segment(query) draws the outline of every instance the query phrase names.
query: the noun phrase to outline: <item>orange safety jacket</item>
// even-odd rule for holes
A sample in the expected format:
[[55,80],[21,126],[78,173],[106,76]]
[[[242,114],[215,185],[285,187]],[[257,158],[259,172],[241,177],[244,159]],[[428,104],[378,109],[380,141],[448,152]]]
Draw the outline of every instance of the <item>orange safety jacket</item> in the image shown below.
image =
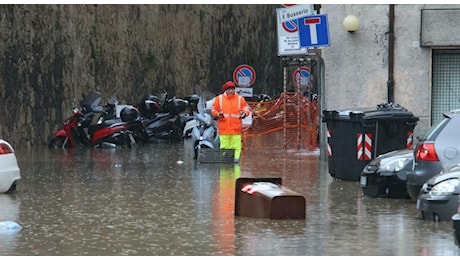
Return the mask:
[[211,113],[214,118],[218,116],[220,112],[223,113],[224,117],[218,119],[218,128],[219,134],[241,134],[242,130],[242,120],[240,116],[241,111],[244,111],[247,117],[250,113],[251,109],[247,103],[244,98],[236,93],[234,95],[230,96],[224,93],[215,98],[212,108]]

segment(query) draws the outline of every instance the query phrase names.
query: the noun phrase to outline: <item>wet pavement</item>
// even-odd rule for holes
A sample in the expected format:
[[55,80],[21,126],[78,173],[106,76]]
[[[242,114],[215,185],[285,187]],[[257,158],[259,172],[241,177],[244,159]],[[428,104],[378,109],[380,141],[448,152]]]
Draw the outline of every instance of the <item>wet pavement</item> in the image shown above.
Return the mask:
[[[18,185],[18,191],[11,194],[0,194],[0,221],[13,220],[24,226],[18,233],[0,233],[0,255],[55,255],[111,255],[184,256],[209,255],[213,256],[236,255],[293,255],[335,256],[348,255],[455,256],[460,254],[453,238],[451,222],[433,222],[420,220],[413,200],[363,197],[359,182],[334,180],[329,175],[326,162],[319,160],[319,153],[299,150],[275,151],[245,151],[240,164],[197,163],[193,160],[190,143],[172,144],[161,143],[128,149],[102,150],[80,149],[69,151],[51,151],[44,147],[17,152],[22,178]],[[280,177],[284,186],[306,198],[306,218],[301,220],[277,220],[234,216],[235,180],[240,177]]]

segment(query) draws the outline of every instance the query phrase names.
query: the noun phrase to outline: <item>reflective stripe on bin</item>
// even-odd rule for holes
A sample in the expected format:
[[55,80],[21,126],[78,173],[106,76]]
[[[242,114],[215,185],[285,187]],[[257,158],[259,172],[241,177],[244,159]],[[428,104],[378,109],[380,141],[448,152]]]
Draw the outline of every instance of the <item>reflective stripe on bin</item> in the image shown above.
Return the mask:
[[255,182],[252,184],[248,184],[244,185],[241,189],[242,192],[245,192],[249,194],[254,195],[255,193],[263,191],[265,193],[272,196],[278,196],[282,194],[283,193],[279,186],[279,185],[269,182]]
[[372,134],[368,133],[364,134],[364,143],[363,140],[363,134],[359,133],[357,135],[357,159],[360,160],[371,160],[372,154]]
[[407,149],[411,149],[413,145],[413,133],[412,131],[408,131],[407,134],[407,143],[406,145]]
[[364,160],[371,160],[372,156],[372,134],[366,134],[365,137],[365,147]]
[[327,145],[327,154],[329,157],[332,156],[332,152],[331,147],[329,142],[329,138],[331,138],[331,130],[328,129],[327,132],[327,136],[328,140]]
[[241,190],[242,191],[252,195],[253,194],[257,191],[256,187],[252,186],[254,185],[246,184],[248,185],[243,186]]

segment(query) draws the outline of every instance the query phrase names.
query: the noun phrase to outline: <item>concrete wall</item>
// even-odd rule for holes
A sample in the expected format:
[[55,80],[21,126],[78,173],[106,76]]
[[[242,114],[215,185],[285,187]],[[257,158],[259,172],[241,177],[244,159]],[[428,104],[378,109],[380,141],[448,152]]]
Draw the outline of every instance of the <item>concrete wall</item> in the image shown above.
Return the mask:
[[[328,15],[330,35],[330,46],[324,47],[322,52],[325,63],[325,108],[340,110],[354,108],[375,108],[376,104],[388,103],[387,91],[388,71],[388,45],[389,17],[390,5],[335,5],[322,5],[321,12]],[[394,73],[394,103],[400,104],[420,119],[413,135],[418,136],[424,133],[430,125],[431,67],[431,48],[420,46],[421,24],[421,9],[451,9],[460,8],[460,5],[411,5],[395,5],[394,33],[395,38]],[[360,28],[354,33],[347,32],[343,27],[343,19],[350,14],[357,16],[360,22]],[[444,35],[452,34],[457,21],[453,19],[445,19],[446,26],[442,28],[430,28]],[[455,44],[460,47],[460,41]],[[443,13],[439,13],[441,17]]]

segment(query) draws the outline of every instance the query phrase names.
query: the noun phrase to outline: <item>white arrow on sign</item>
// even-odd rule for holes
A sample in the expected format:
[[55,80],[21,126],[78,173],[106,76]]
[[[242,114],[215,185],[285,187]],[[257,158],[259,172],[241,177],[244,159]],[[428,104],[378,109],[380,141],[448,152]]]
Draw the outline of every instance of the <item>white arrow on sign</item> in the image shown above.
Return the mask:
[[301,18],[306,16],[313,15],[314,11],[313,8],[314,10],[313,4],[298,4],[300,5],[295,5],[291,7],[282,8],[279,13],[280,22],[284,22]]

